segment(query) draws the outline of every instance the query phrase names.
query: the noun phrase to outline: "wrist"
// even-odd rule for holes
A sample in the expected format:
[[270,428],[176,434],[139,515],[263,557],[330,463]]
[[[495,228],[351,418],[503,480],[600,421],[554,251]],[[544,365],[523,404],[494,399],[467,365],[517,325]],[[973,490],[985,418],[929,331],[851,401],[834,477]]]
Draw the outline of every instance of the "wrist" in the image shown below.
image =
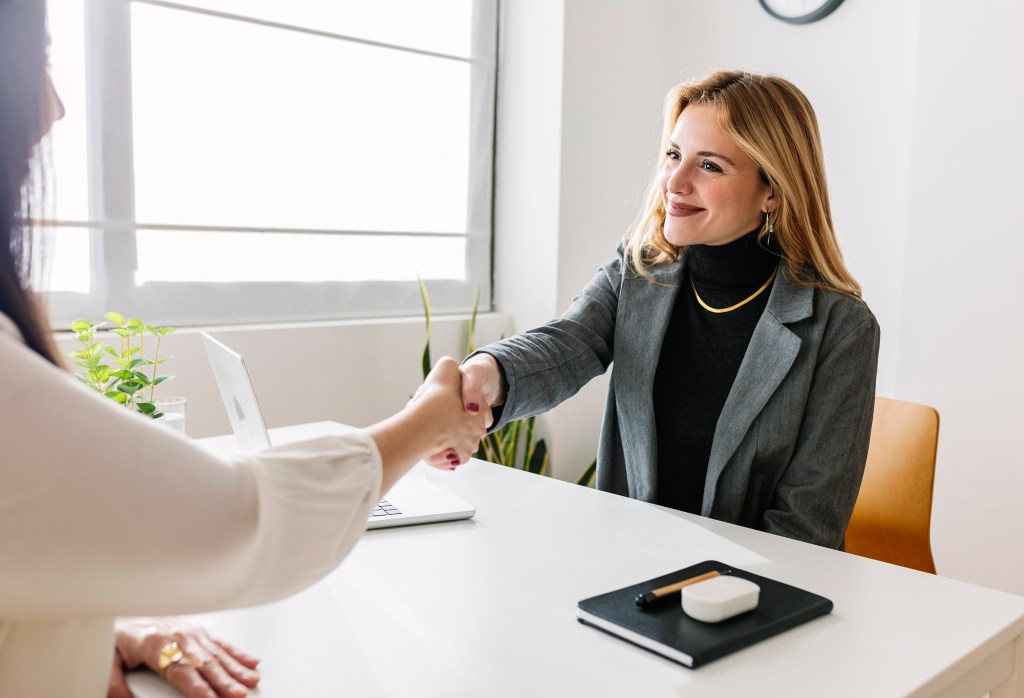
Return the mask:
[[483,387],[482,396],[488,407],[492,408],[503,405],[507,396],[507,383],[502,365],[493,355],[486,352],[481,352],[469,360],[473,365],[473,369],[483,374],[477,376],[478,384]]

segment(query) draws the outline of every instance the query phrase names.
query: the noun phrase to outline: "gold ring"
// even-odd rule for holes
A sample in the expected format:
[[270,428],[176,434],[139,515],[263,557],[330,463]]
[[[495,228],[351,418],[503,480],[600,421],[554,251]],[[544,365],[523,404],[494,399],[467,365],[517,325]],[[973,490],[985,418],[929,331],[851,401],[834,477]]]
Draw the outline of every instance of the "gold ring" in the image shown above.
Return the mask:
[[186,657],[176,642],[173,641],[163,646],[159,654],[157,664],[161,678],[166,678],[166,671],[170,666],[179,662]]

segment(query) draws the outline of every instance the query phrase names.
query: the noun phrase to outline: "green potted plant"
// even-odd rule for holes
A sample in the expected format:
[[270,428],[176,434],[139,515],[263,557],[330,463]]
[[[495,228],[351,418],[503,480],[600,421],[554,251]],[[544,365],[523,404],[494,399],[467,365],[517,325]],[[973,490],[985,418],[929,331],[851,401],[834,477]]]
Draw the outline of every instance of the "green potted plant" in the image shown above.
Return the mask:
[[[119,339],[113,347],[95,339],[95,333],[105,327],[106,323],[95,324],[87,319],[78,319],[67,325],[83,348],[69,354],[81,370],[75,374],[82,383],[131,410],[156,419],[165,416],[158,410],[155,400],[156,387],[173,376],[157,375],[158,367],[168,359],[160,357],[161,339],[176,330],[171,327],[157,327],[135,318],[127,319],[115,312],[107,312],[104,317],[113,325],[109,331]],[[154,338],[152,359],[146,355],[146,336]]]

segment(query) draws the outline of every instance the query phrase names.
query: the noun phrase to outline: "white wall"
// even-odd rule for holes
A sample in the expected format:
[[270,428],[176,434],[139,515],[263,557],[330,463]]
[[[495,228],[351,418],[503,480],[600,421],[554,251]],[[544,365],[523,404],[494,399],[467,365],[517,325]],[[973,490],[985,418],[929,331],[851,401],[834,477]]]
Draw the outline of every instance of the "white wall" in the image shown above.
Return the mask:
[[1024,594],[1024,517],[1020,514],[1024,495],[1024,451],[1020,438],[1024,424],[1024,308],[1021,304],[1021,273],[1024,268],[1024,238],[1020,230],[1024,143],[1024,5],[1006,0],[984,2],[984,10],[950,0],[921,2],[921,35],[915,96],[907,242],[896,391],[899,396],[935,405],[942,417],[935,497],[934,546],[939,572]]
[[[498,115],[496,220],[499,311],[510,312],[519,331],[561,312],[599,264],[611,257],[617,240],[632,218],[655,158],[662,96],[674,82],[724,67],[779,74],[800,85],[815,105],[821,124],[836,225],[847,259],[882,327],[878,394],[934,404],[943,415],[933,523],[933,545],[940,573],[1024,594],[1023,519],[1018,513],[1024,477],[1013,428],[1024,421],[1024,374],[1018,367],[1024,332],[1012,275],[1024,260],[1024,239],[1013,232],[1015,195],[1022,179],[1013,168],[1021,146],[1024,9],[1009,0],[992,0],[973,10],[953,1],[849,0],[823,22],[791,27],[768,16],[756,2],[701,2],[697,0],[517,0],[506,4]],[[595,453],[606,380],[599,380],[556,410],[547,425],[557,475],[569,480]],[[530,211],[529,233],[509,211]],[[556,203],[543,190],[553,178],[559,193]],[[517,258],[503,250],[521,243]],[[561,102],[551,91],[560,82]],[[517,71],[515,84],[503,79]]]

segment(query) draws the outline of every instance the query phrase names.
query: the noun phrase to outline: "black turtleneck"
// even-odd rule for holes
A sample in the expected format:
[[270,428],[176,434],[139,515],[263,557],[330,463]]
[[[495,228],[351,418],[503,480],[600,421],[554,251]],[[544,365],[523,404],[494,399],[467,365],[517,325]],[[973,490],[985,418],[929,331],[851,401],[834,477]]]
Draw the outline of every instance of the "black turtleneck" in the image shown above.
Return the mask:
[[765,308],[771,291],[770,287],[744,306],[726,313],[716,314],[702,308],[694,295],[694,286],[706,304],[714,308],[726,308],[747,298],[764,284],[778,265],[779,256],[759,246],[755,232],[722,246],[695,245],[687,247],[684,274],[663,342],[653,390],[653,401],[656,418],[658,457],[657,503],[692,513],[701,513],[708,463],[717,423],[757,323]]

